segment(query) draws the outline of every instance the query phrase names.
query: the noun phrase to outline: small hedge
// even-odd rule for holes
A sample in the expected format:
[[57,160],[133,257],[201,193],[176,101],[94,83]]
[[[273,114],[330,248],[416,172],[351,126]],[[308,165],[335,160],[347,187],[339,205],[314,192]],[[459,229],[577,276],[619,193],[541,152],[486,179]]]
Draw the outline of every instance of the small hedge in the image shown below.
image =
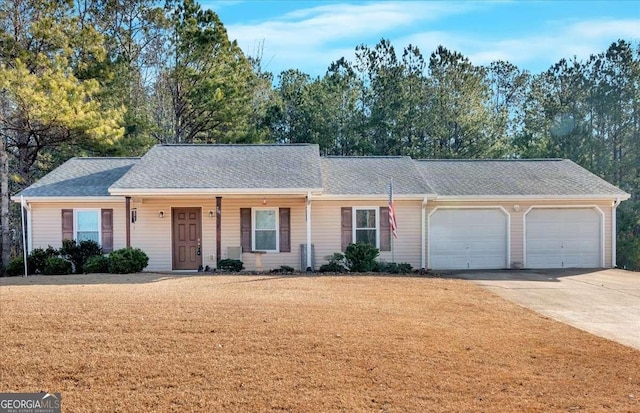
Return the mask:
[[346,249],[344,254],[347,265],[350,271],[355,272],[367,272],[374,271],[378,265],[375,260],[379,254],[379,250],[371,244],[365,243],[357,243],[355,244],[349,244]]
[[61,275],[70,274],[72,271],[72,264],[71,262],[60,257],[49,257],[46,261],[44,267],[43,274],[48,275]]
[[89,257],[84,265],[84,273],[107,273],[109,270],[109,257],[102,255],[98,255]]
[[396,274],[409,274],[413,272],[413,267],[408,263],[397,263],[391,262],[393,263],[377,262],[377,271],[381,273]]
[[143,270],[148,264],[148,256],[141,250],[137,248],[122,248],[111,253],[108,258],[108,271],[111,273],[125,274],[139,272]]
[[326,257],[329,263],[320,265],[319,272],[324,273],[328,272],[337,273],[343,273],[348,271],[345,265],[345,256],[341,253],[335,253],[331,256]]
[[102,255],[103,251],[99,244],[97,242],[90,240],[85,240],[78,243],[74,240],[63,240],[63,244],[59,254],[72,262],[75,269],[75,273],[84,273],[84,265],[90,257]]
[[19,276],[24,275],[24,261],[22,257],[18,257],[11,260],[10,261],[6,268],[6,275],[9,276]]
[[238,272],[245,268],[244,267],[243,262],[239,260],[227,259],[223,259],[221,260],[220,260],[217,266],[218,270],[233,272]]

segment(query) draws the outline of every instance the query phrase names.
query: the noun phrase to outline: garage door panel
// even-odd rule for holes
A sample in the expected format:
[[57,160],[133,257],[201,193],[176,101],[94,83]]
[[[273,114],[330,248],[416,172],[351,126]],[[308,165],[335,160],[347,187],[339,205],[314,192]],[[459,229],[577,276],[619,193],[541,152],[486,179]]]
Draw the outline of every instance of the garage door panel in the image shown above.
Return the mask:
[[499,209],[439,209],[432,214],[429,221],[429,262],[432,269],[486,269],[505,268],[507,259],[507,216]]
[[532,209],[526,216],[526,259],[527,267],[534,268],[566,268],[575,267],[586,268],[599,267],[601,263],[601,216],[594,208],[583,208],[543,209]]

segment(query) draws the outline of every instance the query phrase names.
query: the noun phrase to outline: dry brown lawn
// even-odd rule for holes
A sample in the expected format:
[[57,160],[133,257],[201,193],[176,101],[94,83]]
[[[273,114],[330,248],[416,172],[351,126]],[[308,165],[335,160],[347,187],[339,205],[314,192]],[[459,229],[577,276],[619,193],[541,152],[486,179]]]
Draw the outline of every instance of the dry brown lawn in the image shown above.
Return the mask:
[[0,392],[61,391],[64,412],[324,411],[455,412],[640,412],[640,352],[554,321],[512,304],[465,281],[415,277],[337,276],[322,277],[214,276],[170,276],[148,274],[121,276],[105,275],[0,279]]

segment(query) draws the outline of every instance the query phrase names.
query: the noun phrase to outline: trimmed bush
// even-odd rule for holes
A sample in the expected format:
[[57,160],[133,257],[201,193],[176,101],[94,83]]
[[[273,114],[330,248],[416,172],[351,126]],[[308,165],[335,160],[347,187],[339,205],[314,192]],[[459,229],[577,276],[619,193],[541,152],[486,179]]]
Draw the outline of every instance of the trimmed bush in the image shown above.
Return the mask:
[[109,257],[102,255],[96,255],[88,258],[84,266],[84,273],[105,273],[109,272]]
[[370,244],[366,243],[357,243],[353,244],[349,244],[345,251],[345,257],[347,265],[350,271],[357,272],[368,272],[373,271],[376,267],[376,263],[375,259],[379,256],[379,250]]
[[72,271],[72,263],[60,257],[50,257],[46,260],[44,268],[43,274],[48,275],[61,275],[70,274]]
[[94,256],[102,255],[103,251],[97,242],[90,240],[85,240],[78,243],[74,240],[64,240],[62,248],[60,250],[60,255],[66,257],[73,263],[76,273],[84,273],[84,266],[88,258]]
[[23,257],[17,257],[10,260],[9,263],[6,268],[6,275],[9,276],[20,276],[24,275],[24,261]]
[[238,272],[245,268],[244,267],[243,262],[239,260],[227,259],[223,259],[221,260],[220,260],[217,266],[218,270],[233,272]]
[[108,271],[111,273],[125,274],[139,272],[143,270],[148,264],[148,256],[143,251],[138,248],[130,248],[123,248],[115,251],[110,254],[108,260]]
[[28,259],[29,274],[33,274],[44,273],[44,269],[47,259],[51,257],[58,257],[60,252],[49,245],[46,249],[38,248],[32,250],[28,255],[27,261]]
[[408,263],[393,263],[377,262],[377,271],[382,273],[397,274],[408,274],[413,272],[413,267]]
[[328,272],[341,273],[348,271],[345,265],[345,256],[341,253],[334,253],[333,255],[326,258],[329,262],[320,266],[319,272],[324,273]]

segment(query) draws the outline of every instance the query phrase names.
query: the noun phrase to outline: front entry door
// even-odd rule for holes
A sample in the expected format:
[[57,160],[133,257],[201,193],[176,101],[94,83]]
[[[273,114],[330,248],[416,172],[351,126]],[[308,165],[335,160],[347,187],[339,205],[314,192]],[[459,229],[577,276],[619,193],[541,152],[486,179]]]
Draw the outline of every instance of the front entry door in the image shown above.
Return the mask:
[[201,208],[172,208],[172,215],[173,264],[173,270],[197,270],[202,264],[202,249],[201,242],[202,234],[201,225]]

